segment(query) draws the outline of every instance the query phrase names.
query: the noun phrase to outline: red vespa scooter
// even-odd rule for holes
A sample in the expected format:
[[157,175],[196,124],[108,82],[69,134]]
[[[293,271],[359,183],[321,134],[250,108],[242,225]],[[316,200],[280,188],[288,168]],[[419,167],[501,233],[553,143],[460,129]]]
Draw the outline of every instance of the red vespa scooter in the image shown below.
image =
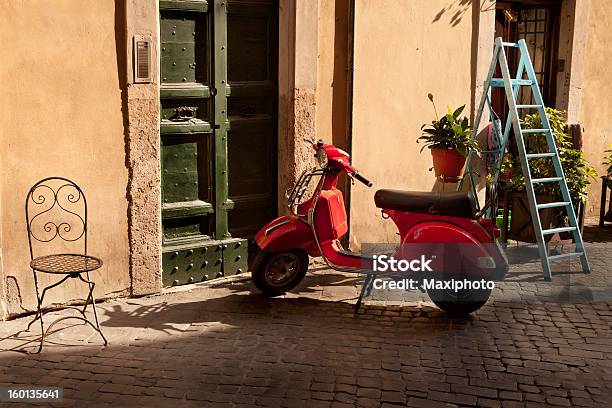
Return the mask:
[[[394,190],[377,190],[374,199],[377,207],[382,209],[383,217],[392,219],[399,231],[401,245],[396,252],[396,259],[417,259],[427,254],[434,260],[436,275],[442,284],[431,284],[425,289],[436,306],[450,313],[471,313],[485,304],[491,292],[490,288],[461,288],[445,283],[454,279],[467,279],[471,281],[486,279],[490,281],[503,279],[508,267],[507,259],[496,240],[500,232],[493,221],[484,217],[483,212],[478,210],[475,198],[468,192],[439,193],[433,192],[413,192]],[[269,296],[281,295],[297,286],[305,276],[309,263],[309,256],[322,258],[333,270],[366,273],[369,280],[373,275],[372,258],[358,255],[344,249],[339,241],[348,231],[347,219],[342,192],[336,187],[341,172],[371,188],[372,184],[351,165],[349,154],[333,145],[320,141],[312,145],[319,166],[303,172],[286,199],[293,215],[279,217],[265,225],[254,237],[259,249],[251,263],[252,279],[259,290]],[[421,254],[416,248],[428,248],[437,253]],[[448,251],[449,246],[464,249]]]

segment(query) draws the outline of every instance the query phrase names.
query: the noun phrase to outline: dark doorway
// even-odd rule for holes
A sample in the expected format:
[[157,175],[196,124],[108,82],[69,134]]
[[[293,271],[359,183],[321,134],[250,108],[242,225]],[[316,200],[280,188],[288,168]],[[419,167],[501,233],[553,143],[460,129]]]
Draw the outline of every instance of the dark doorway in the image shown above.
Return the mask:
[[[558,51],[559,25],[560,1],[539,1],[497,1],[496,9],[495,37],[502,37],[504,41],[513,42],[524,39],[527,45],[534,67],[543,98],[546,106],[554,107],[556,102],[557,55]],[[503,89],[493,89],[492,96],[493,109],[499,114],[505,117],[507,113],[507,103],[504,97]],[[521,104],[533,104],[531,92],[521,91],[517,101]],[[508,56],[511,73],[516,71],[518,53],[510,51]],[[498,73],[497,77],[502,76]]]
[[228,5],[228,77],[230,89],[229,105],[228,109],[230,125],[228,140],[229,195],[234,207],[229,213],[229,228],[232,236],[250,238],[265,223],[277,215],[278,134],[277,130],[278,114],[278,0],[229,0]]

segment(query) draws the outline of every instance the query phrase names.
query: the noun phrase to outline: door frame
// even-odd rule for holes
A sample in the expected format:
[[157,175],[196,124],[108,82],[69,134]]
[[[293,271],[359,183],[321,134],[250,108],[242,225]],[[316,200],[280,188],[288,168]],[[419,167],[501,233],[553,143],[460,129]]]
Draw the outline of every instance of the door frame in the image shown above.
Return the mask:
[[[130,296],[140,296],[160,292],[162,288],[161,272],[162,238],[161,209],[161,154],[159,133],[160,127],[159,40],[159,13],[158,0],[126,0],[124,5],[117,5],[116,21],[117,51],[125,56],[126,69],[119,67],[124,119],[124,136],[126,148],[126,165],[128,172],[126,194],[128,224]],[[278,115],[278,206],[280,212],[285,212],[284,191],[293,184],[300,172],[312,158],[303,147],[302,137],[315,136],[315,99],[316,77],[308,74],[316,71],[317,57],[317,6],[313,7],[311,0],[290,0],[279,2]],[[151,71],[152,83],[134,84],[133,72],[132,37],[138,34],[151,37]]]

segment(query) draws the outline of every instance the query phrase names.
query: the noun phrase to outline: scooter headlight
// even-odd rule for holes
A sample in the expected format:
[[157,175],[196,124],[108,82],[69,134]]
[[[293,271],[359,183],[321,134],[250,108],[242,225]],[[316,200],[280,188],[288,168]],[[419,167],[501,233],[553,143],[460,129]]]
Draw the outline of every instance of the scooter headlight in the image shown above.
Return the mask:
[[322,169],[326,168],[328,164],[328,156],[325,149],[323,148],[319,148],[316,153],[315,157],[319,165]]

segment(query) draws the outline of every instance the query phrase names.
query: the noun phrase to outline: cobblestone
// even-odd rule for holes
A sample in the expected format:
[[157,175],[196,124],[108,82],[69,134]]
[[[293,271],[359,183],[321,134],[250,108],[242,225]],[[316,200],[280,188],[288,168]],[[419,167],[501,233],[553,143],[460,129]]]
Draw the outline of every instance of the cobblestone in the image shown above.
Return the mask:
[[[55,385],[64,387],[64,402],[54,406],[148,406],[307,407],[393,407],[400,406],[433,408],[468,407],[610,407],[612,363],[612,302],[606,296],[612,263],[605,263],[595,256],[592,276],[561,274],[549,283],[512,270],[508,281],[499,284],[488,304],[468,318],[448,317],[424,298],[387,301],[368,300],[359,315],[352,312],[360,281],[359,277],[314,267],[298,290],[282,298],[268,299],[258,295],[249,281],[242,280],[195,287],[146,298],[111,301],[99,304],[99,315],[110,346],[103,347],[87,326],[67,326],[52,335],[42,354],[34,355],[4,351],[0,354],[0,382],[4,385]],[[11,336],[26,327],[32,316],[5,322],[0,327],[1,349],[33,348],[38,331]],[[587,299],[564,296],[569,281],[593,295]],[[611,267],[602,272],[603,264]]]

